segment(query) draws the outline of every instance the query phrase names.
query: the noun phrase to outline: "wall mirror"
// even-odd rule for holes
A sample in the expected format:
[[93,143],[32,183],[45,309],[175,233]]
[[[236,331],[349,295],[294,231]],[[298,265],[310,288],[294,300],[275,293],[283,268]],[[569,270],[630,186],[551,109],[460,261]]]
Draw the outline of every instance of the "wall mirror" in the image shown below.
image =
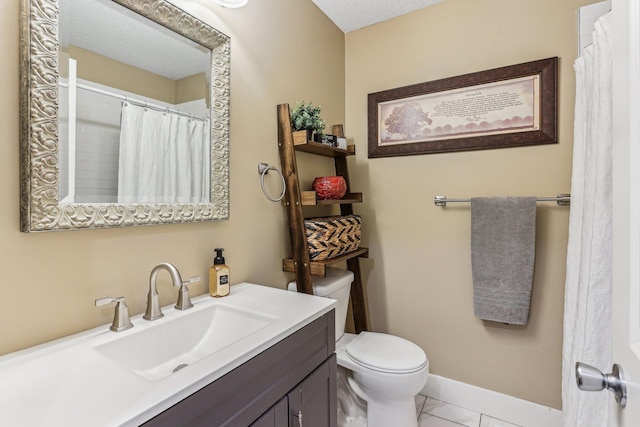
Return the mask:
[[22,0],[21,21],[21,103],[20,107],[21,201],[21,230],[27,232],[193,222],[227,219],[229,210],[229,107],[230,41],[228,37],[164,0]]

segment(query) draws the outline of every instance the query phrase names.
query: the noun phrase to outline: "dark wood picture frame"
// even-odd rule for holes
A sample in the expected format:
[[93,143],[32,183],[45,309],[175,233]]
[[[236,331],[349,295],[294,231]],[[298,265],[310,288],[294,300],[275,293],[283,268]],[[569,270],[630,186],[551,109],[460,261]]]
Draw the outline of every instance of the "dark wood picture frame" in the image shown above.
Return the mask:
[[[368,158],[476,150],[557,143],[557,77],[558,57],[544,59],[478,72],[368,94]],[[393,139],[389,131],[382,140],[381,126],[386,125],[388,131],[391,127],[391,117],[409,103],[417,105],[413,100],[424,102],[432,108],[425,113],[421,108],[410,117],[423,123],[421,136],[412,135],[410,131],[396,133]],[[505,116],[490,123],[482,116],[488,109],[490,114],[510,114],[522,105],[526,105],[532,113],[525,118]],[[428,113],[446,120],[466,121],[467,125],[436,127]],[[515,89],[509,92],[508,86],[521,84],[531,89],[525,94],[532,99],[521,103],[519,92]],[[477,97],[474,106],[468,107],[472,97]],[[508,89],[501,90],[502,85]]]

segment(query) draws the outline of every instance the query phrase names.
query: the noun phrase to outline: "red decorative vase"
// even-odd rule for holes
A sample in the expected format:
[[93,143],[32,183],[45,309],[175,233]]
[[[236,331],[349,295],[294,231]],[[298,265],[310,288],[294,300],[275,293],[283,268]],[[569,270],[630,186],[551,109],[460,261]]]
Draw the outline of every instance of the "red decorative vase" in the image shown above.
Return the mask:
[[323,177],[319,177],[315,178],[312,185],[313,189],[317,194],[317,198],[320,200],[332,200],[341,199],[346,194],[347,188],[345,179],[341,176],[327,176]]

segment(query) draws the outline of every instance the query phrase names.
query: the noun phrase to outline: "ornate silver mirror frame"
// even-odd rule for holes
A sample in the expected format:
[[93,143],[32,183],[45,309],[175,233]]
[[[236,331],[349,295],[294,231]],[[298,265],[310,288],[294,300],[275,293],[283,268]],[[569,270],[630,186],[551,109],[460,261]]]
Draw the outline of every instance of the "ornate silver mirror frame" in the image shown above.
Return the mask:
[[21,183],[20,220],[21,231],[26,232],[131,226],[170,223],[183,223],[229,219],[229,157],[230,41],[228,37],[164,0],[112,0],[165,27],[206,47],[211,49],[211,140],[210,203],[171,204],[167,203],[148,204],[140,203],[123,204],[113,203],[59,204],[58,185],[58,88],[59,76],[58,61],[59,31],[58,24],[59,10],[57,0],[22,0],[20,47],[20,92],[20,179]]

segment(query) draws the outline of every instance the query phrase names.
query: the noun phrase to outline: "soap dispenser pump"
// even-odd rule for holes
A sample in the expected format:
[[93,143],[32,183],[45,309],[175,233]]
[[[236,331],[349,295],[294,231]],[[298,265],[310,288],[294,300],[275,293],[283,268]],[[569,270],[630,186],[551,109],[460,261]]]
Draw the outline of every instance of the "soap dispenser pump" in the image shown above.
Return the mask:
[[209,288],[211,296],[218,297],[222,297],[228,295],[230,291],[229,275],[230,271],[228,266],[225,263],[224,257],[222,256],[223,248],[215,248],[216,255],[214,261],[214,262],[209,271]]

